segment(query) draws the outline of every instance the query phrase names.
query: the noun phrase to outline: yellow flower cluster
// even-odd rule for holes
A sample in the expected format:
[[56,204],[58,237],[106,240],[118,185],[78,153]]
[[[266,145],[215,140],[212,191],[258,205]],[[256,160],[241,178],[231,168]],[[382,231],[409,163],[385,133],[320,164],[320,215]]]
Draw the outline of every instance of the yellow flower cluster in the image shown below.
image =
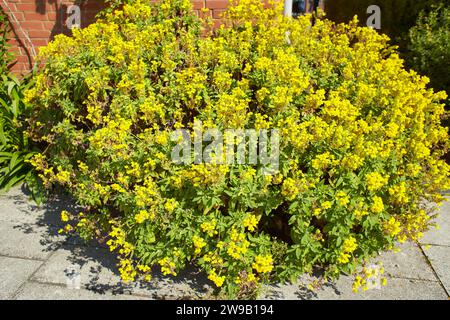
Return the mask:
[[178,206],[178,202],[174,199],[167,199],[165,205],[164,203],[164,208],[167,212],[172,213]]
[[396,217],[391,217],[384,225],[384,229],[390,236],[394,237],[398,235],[401,231],[401,226],[400,221],[398,221],[394,218]]
[[374,213],[380,213],[384,210],[384,206],[382,198],[378,196],[374,196],[373,198],[372,196],[372,204],[370,208],[370,210]]
[[152,279],[152,275],[148,273],[152,270],[151,269],[148,265],[137,265],[137,270],[141,272],[140,273],[144,274],[144,275],[143,279],[148,282]]
[[332,207],[332,203],[329,201],[325,201],[321,204],[321,208],[325,210],[330,209]]
[[217,184],[221,182],[225,177],[229,171],[229,167],[226,165],[218,165],[202,164],[197,165],[193,165],[190,170],[183,170],[178,173],[182,179],[186,179],[192,182],[194,187],[207,186]]
[[334,159],[334,156],[332,155],[328,152],[316,156],[316,158],[312,160],[311,164],[312,168],[316,169],[317,170],[323,170],[330,166]]
[[409,213],[404,216],[405,221],[405,225],[404,227],[410,239],[416,241],[420,239],[425,231],[429,229],[429,222],[431,218],[424,209],[422,209],[415,213]]
[[70,214],[65,210],[64,209],[61,213],[61,221],[64,222],[68,222],[70,217]]
[[[240,233],[238,232],[234,229],[231,230],[230,240],[231,240],[227,245],[227,251],[226,251],[229,256],[236,260],[241,259],[242,255],[246,253],[248,250],[249,245],[250,247],[250,242],[246,239],[246,235],[244,233]],[[222,245],[218,245],[219,247]]]
[[195,254],[200,254],[202,250],[202,248],[206,246],[206,243],[204,239],[199,237],[195,235],[194,235],[192,239],[195,250]]
[[346,206],[350,201],[350,199],[347,193],[343,191],[338,191],[335,195],[336,200],[338,204],[342,206]]
[[267,255],[261,256],[262,255],[257,255],[252,265],[253,269],[254,269],[259,273],[268,273],[272,271],[273,269],[273,259],[271,255]]
[[176,270],[176,266],[174,262],[172,261],[167,257],[164,258],[158,261],[161,267],[161,272],[165,275],[171,275],[175,276],[177,275]]
[[55,176],[55,181],[63,185],[69,183],[70,181],[70,172],[65,170],[63,170],[61,166],[58,166],[58,172]]
[[247,215],[243,221],[243,226],[249,230],[251,232],[255,231],[260,219],[260,217],[256,217],[255,215],[249,214],[248,217]]
[[155,214],[154,212],[150,212],[146,210],[140,210],[138,214],[135,215],[135,219],[138,224],[140,224],[148,220],[152,220],[155,218]]
[[132,261],[129,259],[123,259],[119,261],[119,270],[121,277],[121,279],[125,282],[127,282],[134,281],[136,277],[137,273],[132,264]]
[[203,260],[213,266],[220,266],[223,264],[224,260],[216,253],[207,252],[203,257]]
[[119,248],[119,251],[118,251],[120,255],[126,257],[130,255],[133,251],[134,250],[134,246],[128,242],[126,240],[126,235],[124,230],[118,227],[112,226],[112,230],[109,234],[110,238],[106,243],[109,247],[110,251],[113,251]]
[[297,188],[297,183],[294,179],[290,178],[288,178],[283,181],[283,183],[281,193],[286,199],[291,200],[295,199],[295,198],[298,194],[300,191],[298,187]]
[[404,204],[408,203],[409,199],[408,195],[407,194],[407,186],[405,182],[402,182],[390,188],[389,189],[389,193],[391,197],[396,203]]
[[217,234],[218,234],[218,231],[216,230],[217,220],[215,219],[210,220],[212,221],[203,222],[200,226],[200,227],[204,233],[205,232],[211,237],[212,237]]
[[135,197],[136,205],[140,207],[147,206],[154,204],[155,204],[156,200],[155,199],[158,195],[157,187],[156,186],[152,179],[148,178],[145,182],[144,185],[137,185],[135,188],[134,193]]
[[351,237],[348,238],[344,240],[343,244],[342,249],[338,258],[337,262],[341,264],[345,264],[349,262],[350,260],[351,255],[357,248],[358,247],[357,242],[355,238],[351,236]]
[[215,269],[214,269],[210,271],[208,275],[208,279],[214,282],[214,283],[217,287],[221,287],[222,286],[224,282],[226,277],[224,276],[218,276]]
[[373,172],[366,175],[366,177],[367,187],[369,191],[376,191],[380,189],[388,183],[389,178],[383,176],[379,173],[377,172]]
[[246,273],[245,271],[244,275],[238,276],[235,281],[236,284],[240,284],[242,283],[246,284],[249,283],[253,283],[257,281],[257,278],[254,273],[250,272],[251,273]]

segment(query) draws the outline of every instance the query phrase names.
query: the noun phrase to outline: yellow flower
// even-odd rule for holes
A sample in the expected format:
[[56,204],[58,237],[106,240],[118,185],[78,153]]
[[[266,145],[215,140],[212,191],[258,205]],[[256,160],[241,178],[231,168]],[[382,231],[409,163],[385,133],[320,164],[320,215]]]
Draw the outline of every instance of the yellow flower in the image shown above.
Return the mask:
[[65,184],[70,182],[70,172],[68,171],[63,170],[61,166],[58,166],[58,172],[55,177],[56,181],[62,184]]
[[328,152],[326,152],[322,154],[317,156],[316,158],[312,160],[312,167],[317,170],[321,170],[325,169],[331,164],[335,157]]
[[158,132],[158,133],[155,137],[155,139],[156,143],[157,143],[164,146],[165,144],[166,146],[169,140],[168,133],[164,131],[160,132]]
[[124,193],[127,191],[119,185],[114,183],[114,184],[111,185],[111,189],[120,193]]
[[197,254],[201,253],[202,249],[202,248],[206,246],[206,242],[201,238],[195,235],[194,235],[192,239],[195,249],[195,254]]
[[178,202],[174,199],[168,199],[165,204],[164,207],[167,212],[172,213],[178,206]]
[[248,169],[244,171],[241,175],[241,178],[244,180],[251,180],[256,174],[256,170],[253,168],[248,168]]
[[148,272],[148,270],[149,272],[151,268],[147,265],[139,265],[138,264],[137,269],[140,271],[144,273]]
[[395,217],[391,217],[388,221],[384,223],[384,229],[387,233],[393,237],[397,236],[401,231],[401,226],[400,222],[395,219]]
[[263,256],[259,255],[255,257],[255,260],[252,266],[258,273],[267,273],[272,271],[273,267],[273,260],[271,255],[267,255]]
[[405,204],[409,202],[409,198],[407,194],[407,186],[405,182],[402,182],[390,188],[389,189],[389,193],[392,199],[396,202],[401,204]]
[[350,199],[348,195],[344,191],[340,191],[336,193],[335,197],[339,205],[340,204],[342,206],[346,206],[350,201]]
[[68,222],[70,217],[70,214],[65,210],[64,209],[61,213],[61,221],[64,222]]
[[356,209],[356,211],[355,209],[353,213],[356,217],[360,218],[368,215],[370,213],[366,210],[362,210]]
[[290,178],[286,178],[283,183],[281,192],[283,196],[287,198],[289,200],[293,200],[298,194],[300,192],[299,189],[295,180]]
[[356,239],[352,236],[348,237],[350,238],[345,239],[343,243],[342,250],[339,255],[337,261],[340,264],[345,264],[349,262],[351,257],[351,253],[353,253],[357,248],[358,247]]
[[350,256],[351,258],[350,254],[343,252],[341,252],[337,260],[337,262],[341,264],[345,264],[349,262],[350,260]]
[[330,209],[332,207],[332,203],[329,201],[325,201],[321,204],[321,208],[325,210]]
[[360,287],[365,284],[365,280],[360,276],[356,276],[354,282],[353,281],[352,291],[356,293],[357,292],[358,292]]
[[81,172],[85,174],[88,173],[89,169],[89,167],[84,163],[80,161],[78,161],[78,166]]
[[351,253],[356,250],[357,246],[358,247],[356,239],[354,237],[350,236],[350,237],[344,240],[343,247],[343,251],[346,253]]
[[138,214],[135,215],[135,221],[139,224],[140,224],[149,219],[152,219],[154,217],[154,213],[153,215],[151,214],[146,210],[140,210]]
[[216,234],[218,234],[218,232],[219,231],[215,230],[217,224],[217,220],[215,219],[214,219],[209,222],[203,222],[200,226],[203,232],[205,232],[211,237],[212,237]]
[[[230,236],[231,240],[227,245],[227,254],[236,260],[241,259],[241,256],[247,252],[249,247],[250,243],[246,238],[246,236],[244,233],[240,233],[238,232],[234,229],[232,229]],[[219,247],[220,241],[217,246]],[[223,244],[220,245],[223,246]]]
[[171,275],[176,276],[177,274],[175,271],[175,267],[176,267],[175,263],[172,261],[167,257],[164,258],[158,261],[161,267],[161,271],[163,274],[164,275]]
[[215,269],[214,269],[210,271],[208,275],[208,279],[214,282],[214,283],[217,287],[221,287],[223,284],[226,278],[225,276],[218,276],[216,273]]
[[244,227],[246,227],[250,232],[254,231],[257,226],[260,219],[260,217],[256,217],[255,215],[251,215],[251,214],[244,218],[243,223]]
[[372,197],[372,204],[371,208],[370,208],[373,213],[381,213],[384,209],[384,205],[382,200],[383,199],[377,196],[373,196],[375,197]]
[[132,262],[130,259],[121,259],[119,262],[120,267],[119,268],[120,275],[122,280],[126,282],[134,281],[137,273],[133,267]]
[[366,175],[366,179],[367,185],[369,191],[374,191],[378,190],[388,183],[388,177],[384,177],[380,174],[376,172],[373,172]]

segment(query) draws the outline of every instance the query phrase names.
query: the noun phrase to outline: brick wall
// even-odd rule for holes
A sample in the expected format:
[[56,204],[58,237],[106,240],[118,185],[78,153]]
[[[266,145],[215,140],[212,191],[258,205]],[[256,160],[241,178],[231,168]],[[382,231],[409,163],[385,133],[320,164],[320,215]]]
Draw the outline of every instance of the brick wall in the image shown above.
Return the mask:
[[[57,34],[63,33],[67,34],[71,32],[66,25],[66,21],[68,16],[67,10],[71,5],[75,4],[79,5],[81,12],[81,27],[84,27],[93,22],[97,13],[106,6],[103,0],[0,0],[0,4],[4,11],[8,14],[12,29],[11,37],[12,50],[16,53],[17,63],[11,67],[13,71],[18,74],[23,74],[30,70],[33,64],[33,58],[38,51],[40,47],[45,45]],[[198,14],[202,8],[209,8],[212,15],[215,20],[216,25],[220,24],[220,15],[226,8],[228,4],[228,0],[192,0],[194,9]]]

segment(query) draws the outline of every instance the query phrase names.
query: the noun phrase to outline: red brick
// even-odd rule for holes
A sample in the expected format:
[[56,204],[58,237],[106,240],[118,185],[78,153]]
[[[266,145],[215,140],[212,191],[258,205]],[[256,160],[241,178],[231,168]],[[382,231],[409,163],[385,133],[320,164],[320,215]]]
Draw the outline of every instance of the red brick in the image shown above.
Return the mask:
[[193,5],[193,9],[197,10],[200,9],[204,8],[205,6],[205,1],[201,0],[195,0],[191,1]]
[[227,0],[206,0],[206,7],[212,9],[225,9],[228,7],[229,1]]
[[37,12],[24,12],[24,20],[27,21],[45,21],[47,17],[46,16],[45,14],[35,13]]
[[30,12],[36,12],[37,7],[35,3],[19,3],[15,5],[17,11]]
[[16,60],[19,62],[25,63],[29,63],[30,62],[30,58],[28,56],[24,55],[18,55],[20,56],[16,56]]
[[24,21],[20,23],[21,28],[22,28],[25,30],[45,30],[44,23],[41,21]]
[[42,46],[46,46],[48,44],[49,40],[50,39],[47,38],[43,39],[33,39],[32,41],[34,46],[38,47]]
[[29,30],[28,33],[29,37],[32,38],[46,38],[50,37],[51,33],[51,30]]
[[58,15],[58,13],[54,11],[47,11],[46,13],[46,17],[42,19],[50,21],[55,21],[57,19]]
[[45,29],[51,29],[49,30],[53,29],[54,25],[55,25],[55,21],[45,21],[43,22],[44,28]]

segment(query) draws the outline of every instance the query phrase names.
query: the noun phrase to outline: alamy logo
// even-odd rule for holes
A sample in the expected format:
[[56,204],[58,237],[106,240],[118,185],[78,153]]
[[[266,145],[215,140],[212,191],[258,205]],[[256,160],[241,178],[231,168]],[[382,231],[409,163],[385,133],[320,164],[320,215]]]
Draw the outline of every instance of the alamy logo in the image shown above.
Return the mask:
[[195,121],[193,132],[185,129],[180,129],[172,132],[170,136],[172,142],[176,142],[176,146],[172,149],[171,158],[174,163],[187,165],[205,163],[219,165],[223,164],[232,165],[236,164],[241,165],[247,164],[252,165],[260,165],[264,174],[269,175],[277,173],[279,169],[279,147],[280,139],[278,129],[269,130],[265,129],[258,130],[254,129],[228,129],[223,132],[217,129],[209,129],[203,130],[202,121]]
[[366,13],[370,15],[367,20],[367,26],[370,27],[374,28],[378,30],[381,29],[381,8],[377,5],[370,5],[367,9]]
[[81,10],[79,6],[77,5],[71,5],[67,7],[67,12],[68,16],[66,20],[66,25],[68,29],[79,28],[81,27]]

